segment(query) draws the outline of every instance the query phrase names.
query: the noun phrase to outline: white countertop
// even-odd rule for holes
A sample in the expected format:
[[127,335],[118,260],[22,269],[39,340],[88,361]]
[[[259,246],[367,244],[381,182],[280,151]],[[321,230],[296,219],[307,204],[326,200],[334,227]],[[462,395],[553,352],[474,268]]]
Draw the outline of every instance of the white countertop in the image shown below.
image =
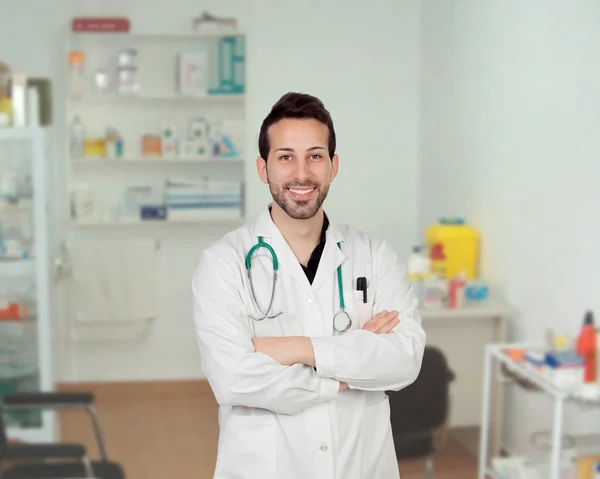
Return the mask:
[[454,318],[459,319],[468,319],[477,318],[486,319],[494,317],[507,316],[512,314],[516,311],[511,305],[500,301],[487,301],[480,304],[470,304],[463,308],[457,308],[453,309],[447,308],[431,309],[420,307],[420,313],[423,320],[431,320],[450,319]]

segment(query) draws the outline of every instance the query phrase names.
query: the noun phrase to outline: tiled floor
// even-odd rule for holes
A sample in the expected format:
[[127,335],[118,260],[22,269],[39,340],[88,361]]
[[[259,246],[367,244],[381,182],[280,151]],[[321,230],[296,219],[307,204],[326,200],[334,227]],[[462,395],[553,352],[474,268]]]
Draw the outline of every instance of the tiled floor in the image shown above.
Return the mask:
[[[216,443],[218,432],[216,403],[205,382],[179,382],[175,383],[149,383],[64,386],[65,390],[92,390],[96,395],[98,408],[109,455],[112,459],[121,463],[127,472],[127,479],[211,479],[216,455]],[[436,479],[470,479],[476,477],[476,461],[472,454],[451,436],[442,451],[435,458]],[[61,426],[65,441],[83,441],[95,456],[97,450],[86,418],[81,411],[61,412]],[[401,461],[400,467],[402,479],[425,479],[424,460]]]

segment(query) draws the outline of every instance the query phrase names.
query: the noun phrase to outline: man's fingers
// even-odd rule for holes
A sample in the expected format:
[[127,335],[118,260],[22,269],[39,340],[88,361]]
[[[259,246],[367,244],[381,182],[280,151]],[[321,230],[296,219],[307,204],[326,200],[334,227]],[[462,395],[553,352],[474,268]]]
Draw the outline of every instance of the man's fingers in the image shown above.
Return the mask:
[[375,332],[378,334],[386,334],[392,331],[394,327],[396,327],[399,323],[399,318],[395,317],[383,326],[378,330]]
[[398,311],[382,311],[366,322],[363,328],[372,332],[376,333],[385,328],[387,324],[394,320],[398,317]]

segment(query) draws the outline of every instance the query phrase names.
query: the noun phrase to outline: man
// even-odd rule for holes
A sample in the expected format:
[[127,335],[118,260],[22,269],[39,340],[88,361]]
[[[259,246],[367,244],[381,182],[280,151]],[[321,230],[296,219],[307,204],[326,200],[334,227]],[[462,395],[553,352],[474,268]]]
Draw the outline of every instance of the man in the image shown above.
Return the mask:
[[390,479],[399,477],[389,418],[390,410],[385,390],[399,390],[414,382],[420,370],[425,340],[415,296],[397,256],[387,243],[347,226],[333,224],[323,211],[323,204],[339,167],[334,126],[330,116],[320,100],[307,94],[287,93],[273,107],[261,126],[256,164],[259,177],[269,188],[273,201],[254,224],[234,230],[205,250],[193,277],[195,325],[203,369],[220,406],[219,416],[220,432],[215,479]]

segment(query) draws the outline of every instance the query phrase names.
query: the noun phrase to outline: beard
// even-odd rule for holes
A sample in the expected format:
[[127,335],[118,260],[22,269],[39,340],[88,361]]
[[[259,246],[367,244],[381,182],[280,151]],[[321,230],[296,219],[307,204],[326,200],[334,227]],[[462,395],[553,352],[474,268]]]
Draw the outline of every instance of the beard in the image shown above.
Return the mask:
[[[302,220],[309,219],[315,216],[323,204],[328,194],[329,185],[323,187],[317,183],[313,182],[293,182],[278,186],[273,184],[269,181],[268,183],[270,192],[274,200],[281,209],[291,218]],[[288,189],[294,187],[315,187],[309,199],[301,200],[292,197]]]

